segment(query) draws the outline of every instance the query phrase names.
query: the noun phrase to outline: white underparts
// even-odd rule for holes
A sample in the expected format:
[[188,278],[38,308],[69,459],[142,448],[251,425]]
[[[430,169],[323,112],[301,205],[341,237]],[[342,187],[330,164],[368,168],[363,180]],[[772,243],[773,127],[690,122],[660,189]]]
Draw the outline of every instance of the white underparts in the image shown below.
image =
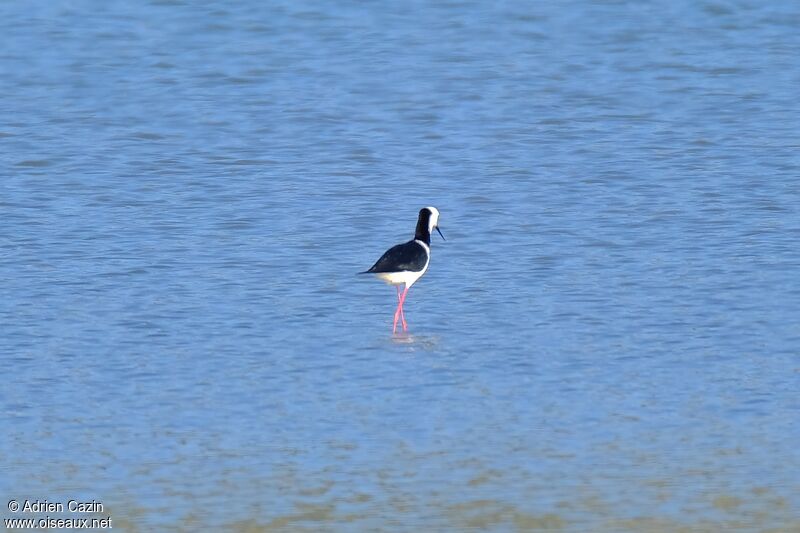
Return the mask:
[[391,285],[404,285],[409,288],[414,283],[421,277],[424,271],[417,272],[409,271],[399,271],[401,272],[379,273],[375,275],[380,279]]

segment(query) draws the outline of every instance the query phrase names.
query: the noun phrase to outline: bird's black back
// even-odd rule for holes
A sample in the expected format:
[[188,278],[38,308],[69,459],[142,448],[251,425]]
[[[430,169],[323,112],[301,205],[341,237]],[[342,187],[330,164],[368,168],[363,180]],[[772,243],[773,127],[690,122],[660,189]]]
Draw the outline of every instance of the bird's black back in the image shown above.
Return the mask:
[[428,260],[428,253],[424,246],[414,240],[394,246],[385,252],[371,268],[364,273],[371,273],[394,272],[407,271],[418,272],[423,270]]

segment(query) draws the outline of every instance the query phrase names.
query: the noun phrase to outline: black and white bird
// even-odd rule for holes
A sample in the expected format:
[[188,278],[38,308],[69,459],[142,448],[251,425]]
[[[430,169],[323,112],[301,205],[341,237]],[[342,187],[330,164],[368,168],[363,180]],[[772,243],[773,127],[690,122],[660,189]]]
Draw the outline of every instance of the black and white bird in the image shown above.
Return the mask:
[[[439,211],[434,207],[425,207],[420,210],[414,238],[408,242],[394,246],[385,252],[371,268],[361,274],[374,274],[380,279],[397,288],[398,305],[394,315],[393,334],[396,333],[398,320],[401,320],[403,331],[409,331],[403,312],[403,305],[409,289],[428,269],[431,255],[430,242],[431,232],[436,229],[444,241],[444,238],[438,226],[439,218]],[[400,285],[404,285],[403,291],[400,290]]]

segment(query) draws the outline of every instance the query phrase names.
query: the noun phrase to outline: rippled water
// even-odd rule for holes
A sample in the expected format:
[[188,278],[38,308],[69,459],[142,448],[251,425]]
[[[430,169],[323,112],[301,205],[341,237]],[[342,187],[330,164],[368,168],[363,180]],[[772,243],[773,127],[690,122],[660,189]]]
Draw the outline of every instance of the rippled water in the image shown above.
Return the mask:
[[[536,2],[270,3],[96,2],[56,1],[0,4],[0,374],[0,496],[5,499],[96,499],[122,530],[385,530],[750,531],[800,530],[800,361],[800,206],[799,8],[795,2]],[[354,274],[370,266],[388,246],[411,238],[417,210],[426,204],[440,208],[446,242],[434,236],[431,269],[407,296],[410,338],[391,339],[394,290]]]

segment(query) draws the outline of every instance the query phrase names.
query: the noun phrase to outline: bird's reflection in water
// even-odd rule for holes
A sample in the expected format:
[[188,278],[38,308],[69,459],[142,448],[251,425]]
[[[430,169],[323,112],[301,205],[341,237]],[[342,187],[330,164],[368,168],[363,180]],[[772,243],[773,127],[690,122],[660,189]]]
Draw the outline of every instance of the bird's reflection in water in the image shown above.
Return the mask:
[[415,335],[408,333],[400,333],[392,336],[391,340],[393,344],[402,345],[413,345],[413,346],[427,349],[431,349],[440,346],[440,337],[433,335]]

